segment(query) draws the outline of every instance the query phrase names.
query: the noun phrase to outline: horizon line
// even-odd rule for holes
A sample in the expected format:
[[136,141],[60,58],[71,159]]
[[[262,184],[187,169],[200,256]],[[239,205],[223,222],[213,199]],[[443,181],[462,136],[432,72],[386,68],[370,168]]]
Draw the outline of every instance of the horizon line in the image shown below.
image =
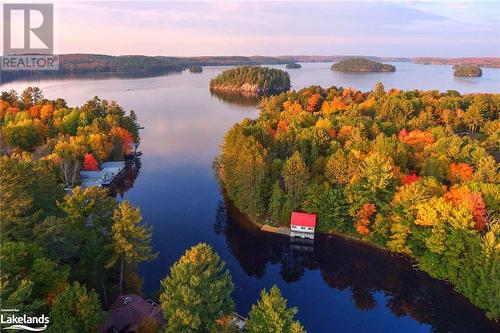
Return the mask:
[[216,57],[268,57],[272,58],[295,57],[364,57],[387,58],[396,58],[409,59],[424,58],[447,59],[500,59],[500,56],[459,56],[447,57],[427,55],[425,56],[382,56],[374,55],[352,54],[310,54],[312,55],[304,54],[293,54],[271,55],[264,55],[260,54],[248,55],[235,54],[229,55],[184,55],[180,56],[178,55],[159,55],[135,54],[118,54],[95,53],[76,52],[72,53],[54,53],[54,55],[95,55],[119,57],[134,56],[157,57],[187,58]]

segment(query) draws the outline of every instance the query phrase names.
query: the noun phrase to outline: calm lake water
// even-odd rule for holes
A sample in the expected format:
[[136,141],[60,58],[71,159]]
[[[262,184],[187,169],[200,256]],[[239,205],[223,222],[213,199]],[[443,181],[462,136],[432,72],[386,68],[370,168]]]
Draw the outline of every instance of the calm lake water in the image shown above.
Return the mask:
[[[99,76],[91,78],[67,78],[12,82],[1,86],[1,90],[15,89],[20,92],[28,85],[39,85],[47,98],[65,98],[69,105],[79,105],[96,95],[103,99],[115,100],[127,110],[135,110],[144,129],[140,149],[143,153],[135,181],[133,174],[119,186],[119,196],[140,207],[145,221],[153,226],[153,245],[160,254],[156,260],[140,267],[145,293],[150,294],[159,289],[160,281],[169,273],[169,267],[191,246],[203,241],[211,244],[225,261],[235,283],[234,297],[238,312],[245,315],[258,297],[261,289],[277,284],[291,306],[299,307],[298,318],[309,332],[488,332],[500,329],[444,282],[434,280],[412,268],[412,264],[404,260],[358,244],[333,237],[320,236],[316,239],[313,250],[309,252],[290,245],[289,239],[261,233],[246,222],[234,208],[224,202],[211,167],[224,134],[232,125],[246,117],[256,117],[255,100],[236,96],[223,97],[211,94],[208,88],[209,80],[226,67],[205,67],[202,74],[180,73],[150,78]],[[328,63],[305,63],[302,69],[289,71],[293,88],[297,89],[314,84],[326,86],[350,86],[369,91],[377,81],[382,81],[386,88],[457,90],[461,92],[500,92],[500,69],[484,69],[482,78],[453,78],[451,66],[417,65],[410,63],[394,63],[398,70],[394,73],[365,73],[361,74],[330,72]]]

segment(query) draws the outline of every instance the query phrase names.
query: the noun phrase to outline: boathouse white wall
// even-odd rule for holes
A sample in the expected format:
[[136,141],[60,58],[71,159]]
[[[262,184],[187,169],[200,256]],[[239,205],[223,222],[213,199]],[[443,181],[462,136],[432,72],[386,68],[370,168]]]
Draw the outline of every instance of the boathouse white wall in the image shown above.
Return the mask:
[[293,237],[305,238],[310,239],[314,239],[314,235],[315,229],[314,227],[308,227],[293,225],[292,223],[291,228],[291,232],[290,236]]

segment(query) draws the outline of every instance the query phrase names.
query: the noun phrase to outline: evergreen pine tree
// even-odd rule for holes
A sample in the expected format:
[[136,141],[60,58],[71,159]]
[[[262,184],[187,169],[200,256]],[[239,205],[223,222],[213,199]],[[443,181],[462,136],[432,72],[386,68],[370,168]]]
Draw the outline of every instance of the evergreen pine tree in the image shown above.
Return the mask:
[[235,306],[231,297],[234,286],[229,271],[224,270],[224,263],[208,244],[201,243],[186,251],[184,255],[171,267],[170,273],[162,282],[162,290],[160,296],[161,304],[167,324],[166,332],[183,332],[187,333],[196,332],[217,332],[217,326],[216,321],[231,312]]
[[294,320],[294,318],[298,311],[297,308],[287,308],[287,301],[281,294],[277,286],[273,286],[268,293],[265,289],[261,293],[261,297],[257,304],[253,305],[249,314],[249,318],[245,327],[245,331],[251,333],[305,333],[305,330],[298,321]]

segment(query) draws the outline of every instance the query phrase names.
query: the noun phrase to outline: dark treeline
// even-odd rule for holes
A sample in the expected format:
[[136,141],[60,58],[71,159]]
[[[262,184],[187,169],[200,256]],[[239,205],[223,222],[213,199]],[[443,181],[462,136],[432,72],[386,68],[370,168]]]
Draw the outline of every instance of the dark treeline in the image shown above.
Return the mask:
[[336,62],[348,59],[362,58],[377,62],[407,62],[411,61],[418,64],[454,64],[469,63],[484,67],[500,67],[500,58],[459,58],[455,59],[433,58],[413,58],[335,55],[331,56],[278,56],[274,57],[262,56],[217,56],[183,57],[149,56],[135,55],[115,56],[96,54],[60,54],[59,59],[59,70],[53,71],[1,71],[1,82],[8,82],[23,78],[34,77],[38,78],[51,77],[71,74],[76,75],[95,73],[142,73],[147,76],[164,74],[171,72],[179,72],[192,66],[230,66],[287,64],[293,62]]
[[449,65],[454,65],[467,64],[490,68],[500,68],[500,57],[479,57],[457,58],[447,58],[425,57],[418,57],[410,59],[417,64],[423,64],[430,65],[428,64]]
[[46,77],[59,76],[63,74],[116,73],[142,72],[146,75],[157,75],[164,73],[181,71],[194,65],[201,66],[209,66],[222,65],[233,66],[279,64],[287,64],[293,62],[335,62],[355,58],[362,58],[378,62],[413,62],[419,64],[454,64],[469,63],[484,67],[491,67],[496,68],[500,67],[500,58],[459,58],[455,59],[435,58],[415,58],[335,55],[329,56],[278,56],[274,57],[268,56],[211,56],[189,57],[149,56],[136,55],[116,56],[92,54],[60,54],[59,59],[59,70],[53,71],[1,71],[1,82],[7,82],[22,78],[33,77]]
[[210,66],[225,65],[229,66],[244,65],[283,64],[287,63],[288,61],[273,57],[257,56],[246,57],[242,56],[175,57],[157,56],[142,56],[138,55],[124,56],[115,56],[91,54],[68,54],[64,55],[59,55],[59,70],[53,71],[1,71],[1,78],[2,82],[6,82],[25,77],[36,76],[54,76],[71,73],[73,74],[96,73],[122,73],[141,72],[145,74],[154,74],[181,71],[192,66]]
[[259,118],[252,120],[246,119],[229,130],[224,139],[221,155],[217,162],[220,177],[229,197],[239,209],[258,221],[287,226],[292,210],[302,210],[318,214],[318,231],[338,232],[365,240],[418,259],[420,268],[437,278],[450,281],[456,289],[494,318],[500,317],[499,289],[500,259],[498,236],[500,181],[495,155],[498,150],[500,94],[477,94],[461,95],[457,92],[385,90],[379,82],[373,90],[365,93],[349,88],[322,88],[315,86],[266,98],[261,102]]

